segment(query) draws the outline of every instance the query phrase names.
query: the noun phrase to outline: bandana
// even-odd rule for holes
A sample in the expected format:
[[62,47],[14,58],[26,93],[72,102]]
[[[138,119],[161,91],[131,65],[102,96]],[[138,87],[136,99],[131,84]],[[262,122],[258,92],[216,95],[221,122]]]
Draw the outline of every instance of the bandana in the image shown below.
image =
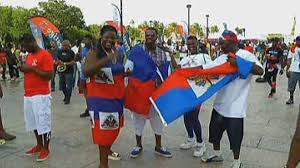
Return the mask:
[[222,33],[222,37],[220,37],[224,40],[229,41],[236,41],[237,43],[238,39],[237,36],[234,32],[227,30],[226,30]]

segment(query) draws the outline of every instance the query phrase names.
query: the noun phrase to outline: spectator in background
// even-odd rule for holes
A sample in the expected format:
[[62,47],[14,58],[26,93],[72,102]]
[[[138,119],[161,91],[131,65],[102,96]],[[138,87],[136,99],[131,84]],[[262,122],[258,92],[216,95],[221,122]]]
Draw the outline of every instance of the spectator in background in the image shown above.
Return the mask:
[[63,100],[66,105],[71,103],[70,102],[71,96],[74,83],[74,65],[76,64],[75,59],[75,54],[70,48],[70,42],[67,40],[66,40],[62,42],[63,48],[62,50],[58,52],[58,69],[60,80],[59,79],[60,86],[60,90],[62,90],[64,95],[64,99]]
[[2,79],[5,80],[6,80],[6,70],[7,58],[7,54],[4,47],[3,49],[1,45],[0,47],[0,62],[2,70]]
[[18,67],[17,68],[18,63],[17,59],[14,53],[14,50],[11,44],[9,45],[8,46],[6,51],[7,55],[7,62],[9,70],[9,74],[12,81],[17,80],[15,79],[19,78],[19,74]]
[[89,109],[87,99],[87,88],[86,77],[84,73],[85,69],[85,62],[86,58],[90,53],[92,49],[92,38],[90,37],[86,37],[82,42],[82,50],[80,54],[81,58],[81,74],[80,79],[81,77],[80,84],[80,89],[83,93],[85,98],[86,104],[87,107],[86,107],[85,111],[81,114],[80,115],[81,118],[89,117]]
[[73,87],[77,86],[79,87],[80,76],[79,74],[81,69],[80,58],[81,48],[80,43],[81,45],[81,40],[76,40],[74,46],[70,49],[74,52],[75,56],[74,61],[75,59],[75,64],[73,65],[74,67],[74,72],[73,77],[74,75],[73,82]]
[[279,40],[280,39],[274,39],[272,43],[272,47],[268,48],[266,51],[266,68],[267,68],[265,73],[267,82],[268,82],[271,88],[271,90],[268,97],[271,98],[273,97],[276,92],[277,82],[277,75],[279,71],[279,63],[281,66],[280,74],[282,74],[283,70],[283,62],[282,64],[283,56],[283,50],[278,46]]
[[51,43],[51,47],[50,52],[53,58],[54,68],[53,75],[51,81],[51,91],[54,92],[55,92],[55,82],[56,72],[58,60],[58,54],[59,50],[57,45],[55,41],[52,41]]
[[288,76],[288,90],[290,93],[290,97],[288,101],[285,103],[289,105],[294,104],[294,93],[298,82],[298,85],[300,85],[300,46],[300,36],[297,36],[296,41],[296,45],[290,49],[290,51],[288,55],[286,73],[287,78]]

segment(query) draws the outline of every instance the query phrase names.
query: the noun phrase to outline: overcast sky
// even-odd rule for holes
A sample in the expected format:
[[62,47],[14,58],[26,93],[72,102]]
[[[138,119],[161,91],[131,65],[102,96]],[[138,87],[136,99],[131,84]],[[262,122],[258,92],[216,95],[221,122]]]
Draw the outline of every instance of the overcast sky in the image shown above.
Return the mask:
[[[180,23],[183,20],[187,20],[187,13],[186,4],[188,3],[192,4],[191,13],[191,22],[197,22],[203,25],[206,25],[205,15],[210,14],[210,24],[216,24],[223,28],[222,23],[225,22],[229,25],[229,29],[233,29],[238,26],[246,28],[246,33],[248,37],[255,37],[269,33],[277,33],[290,34],[293,22],[293,17],[296,16],[298,25],[300,22],[300,0],[219,0],[139,0],[123,0],[124,22],[127,25],[132,19],[139,23],[145,20],[158,20],[165,23],[176,22]],[[112,20],[113,12],[113,8],[109,3],[114,3],[119,5],[119,0],[67,0],[67,3],[80,7],[83,12],[85,20],[87,24],[100,24],[107,20]],[[20,6],[28,8],[35,7],[40,0],[0,0],[0,3],[6,5]],[[300,33],[298,26],[296,33]]]

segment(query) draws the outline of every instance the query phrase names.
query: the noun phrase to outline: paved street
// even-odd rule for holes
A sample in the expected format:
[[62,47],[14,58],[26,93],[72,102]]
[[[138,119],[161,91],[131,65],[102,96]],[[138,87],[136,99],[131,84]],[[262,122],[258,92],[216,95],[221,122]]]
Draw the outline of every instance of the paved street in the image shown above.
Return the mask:
[[[51,155],[50,159],[42,163],[36,163],[34,157],[30,157],[24,156],[25,150],[35,145],[34,134],[25,132],[23,109],[23,82],[1,81],[5,96],[1,103],[1,107],[5,126],[7,131],[16,135],[17,139],[0,147],[0,168],[96,168],[98,165],[98,149],[92,142],[90,124],[88,119],[83,119],[79,118],[79,114],[85,110],[83,97],[79,96],[76,89],[70,105],[63,105],[62,102],[63,97],[61,92],[55,92],[53,95],[53,138],[51,144]],[[242,168],[281,168],[284,164],[287,158],[291,138],[295,130],[295,121],[298,113],[300,98],[299,91],[295,91],[295,100],[296,104],[292,106],[286,106],[285,102],[288,97],[288,93],[286,92],[287,80],[283,77],[279,77],[279,88],[276,96],[273,100],[267,98],[269,87],[265,84],[252,83],[252,88],[249,100],[249,104],[248,115],[245,121],[245,135],[243,143],[241,158],[243,164]],[[182,118],[165,129],[165,134],[163,142],[173,153],[174,157],[170,159],[161,158],[154,155],[154,138],[149,123],[146,127],[144,141],[144,152],[141,157],[134,159],[129,158],[129,154],[132,148],[135,144],[135,139],[132,121],[130,113],[126,113],[126,124],[119,138],[113,148],[113,150],[119,152],[122,156],[122,161],[110,161],[111,168],[190,168],[215,168],[228,167],[233,156],[229,150],[227,136],[224,136],[222,147],[223,153],[226,160],[223,164],[202,164],[199,158],[192,158],[193,151],[183,151],[179,149],[179,145],[185,140],[186,134]],[[204,131],[203,135],[206,142],[208,138],[208,125],[212,108],[212,100],[204,105],[203,111],[200,116]],[[210,152],[211,145],[207,143]]]

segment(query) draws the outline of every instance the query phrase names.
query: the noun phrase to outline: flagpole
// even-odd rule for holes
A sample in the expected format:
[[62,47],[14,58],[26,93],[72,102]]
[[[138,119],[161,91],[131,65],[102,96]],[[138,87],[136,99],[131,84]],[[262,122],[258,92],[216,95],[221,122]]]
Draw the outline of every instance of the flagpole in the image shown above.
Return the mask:
[[124,37],[123,32],[123,5],[122,1],[124,0],[120,0],[120,9],[121,7],[120,13],[120,17],[121,31],[121,38],[122,42],[124,42],[123,39],[123,35]]

